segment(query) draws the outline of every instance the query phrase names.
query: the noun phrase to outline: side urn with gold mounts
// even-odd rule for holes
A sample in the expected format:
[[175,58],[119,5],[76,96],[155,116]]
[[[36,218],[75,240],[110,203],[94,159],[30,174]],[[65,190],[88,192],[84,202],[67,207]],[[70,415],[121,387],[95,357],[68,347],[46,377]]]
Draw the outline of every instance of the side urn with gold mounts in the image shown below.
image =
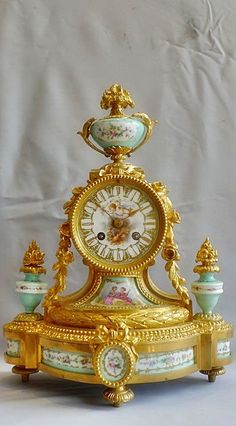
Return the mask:
[[[79,133],[87,145],[111,160],[100,168],[90,171],[87,185],[73,188],[70,200],[64,204],[66,219],[59,229],[60,237],[59,245],[56,255],[57,261],[53,266],[55,282],[48,291],[38,276],[46,271],[42,267],[43,255],[36,243],[32,242],[24,258],[25,280],[17,283],[17,292],[36,293],[35,286],[41,295],[47,290],[43,303],[44,316],[33,312],[41,298],[20,297],[27,311],[4,326],[4,333],[7,340],[6,362],[14,365],[13,372],[18,372],[25,382],[31,373],[41,370],[54,376],[76,381],[105,385],[104,398],[117,407],[135,397],[129,384],[157,382],[179,378],[198,371],[208,375],[210,381],[214,381],[217,375],[223,374],[225,365],[231,362],[230,339],[233,333],[232,326],[212,311],[222,290],[223,284],[214,278],[214,272],[218,272],[217,253],[207,238],[201,247],[195,260],[202,263],[193,269],[200,274],[200,279],[192,284],[192,291],[203,312],[193,316],[191,300],[184,280],[179,269],[180,252],[174,237],[174,225],[180,223],[180,216],[171,203],[166,186],[161,182],[147,182],[144,171],[125,160],[149,140],[156,122],[143,113],[127,115],[122,110],[135,106],[130,94],[116,83],[104,92],[101,102],[101,108],[110,109],[109,115],[101,119],[90,118]],[[88,278],[82,289],[66,296],[61,293],[65,290],[69,264],[74,261],[72,246],[78,251],[88,269]],[[162,258],[167,275],[174,292],[163,292],[150,277],[149,270],[158,255]]]

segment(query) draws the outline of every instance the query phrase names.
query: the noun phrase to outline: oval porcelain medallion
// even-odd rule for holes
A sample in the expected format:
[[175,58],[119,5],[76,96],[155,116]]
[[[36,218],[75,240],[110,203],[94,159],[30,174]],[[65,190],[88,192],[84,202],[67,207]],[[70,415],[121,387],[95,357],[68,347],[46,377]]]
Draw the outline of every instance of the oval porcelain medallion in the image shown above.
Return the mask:
[[134,367],[134,358],[133,354],[131,350],[126,344],[122,343],[114,343],[113,345],[109,344],[102,345],[98,350],[95,355],[94,363],[96,373],[104,384],[114,387],[121,385],[128,381],[133,371]]

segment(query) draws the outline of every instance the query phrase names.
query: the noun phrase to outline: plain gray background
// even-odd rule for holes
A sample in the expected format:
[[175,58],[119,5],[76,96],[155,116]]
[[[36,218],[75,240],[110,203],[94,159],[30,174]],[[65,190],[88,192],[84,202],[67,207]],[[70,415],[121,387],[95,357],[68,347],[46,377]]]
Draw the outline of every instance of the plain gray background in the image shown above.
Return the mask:
[[[236,101],[236,6],[235,0],[120,0],[0,0],[0,94],[1,112],[0,121],[1,249],[0,264],[1,282],[0,319],[2,324],[13,319],[22,308],[15,293],[15,281],[21,276],[18,271],[25,250],[32,239],[36,239],[46,253],[48,273],[46,279],[51,286],[53,279],[51,266],[55,259],[59,225],[64,219],[62,205],[70,197],[72,186],[85,185],[89,170],[104,163],[104,158],[87,147],[76,133],[90,116],[100,117],[104,115],[99,106],[102,91],[117,81],[131,92],[136,103],[135,111],[145,112],[159,121],[151,141],[132,157],[132,163],[145,168],[148,180],[161,180],[167,184],[174,206],[181,213],[182,223],[176,227],[176,236],[182,256],[181,273],[187,278],[188,288],[195,277],[192,271],[196,252],[207,235],[218,250],[221,269],[219,276],[225,282],[224,291],[216,310],[235,323],[235,277],[236,153],[235,137],[236,129],[235,109]],[[199,374],[173,382],[135,387],[137,397],[135,401],[117,411],[103,404],[101,397],[101,388],[62,381],[42,374],[33,377],[29,385],[22,387],[17,378],[10,373],[10,366],[1,364],[2,425],[50,424],[80,421],[84,425],[107,423],[120,424],[171,424],[234,425],[235,381],[235,365],[229,366],[227,375],[210,384]],[[69,291],[82,287],[87,272],[78,255],[70,270]],[[172,290],[158,262],[152,270],[152,277],[166,290]],[[3,338],[0,346],[3,353],[5,344]]]

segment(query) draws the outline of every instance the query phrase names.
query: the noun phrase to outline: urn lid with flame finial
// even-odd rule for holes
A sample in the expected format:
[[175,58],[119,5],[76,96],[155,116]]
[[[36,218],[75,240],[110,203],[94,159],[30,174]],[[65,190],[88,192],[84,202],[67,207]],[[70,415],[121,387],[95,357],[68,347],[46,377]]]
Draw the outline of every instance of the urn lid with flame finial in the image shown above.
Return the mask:
[[40,248],[36,241],[34,239],[29,246],[27,250],[24,255],[23,261],[23,265],[20,269],[20,272],[36,274],[39,274],[46,273],[46,269],[42,267],[44,263],[45,254]]
[[196,258],[196,262],[200,262],[201,264],[194,267],[193,271],[200,274],[206,273],[210,273],[219,272],[220,270],[219,266],[217,265],[218,259],[218,255],[217,251],[212,245],[208,237],[207,237],[201,246],[197,253]]

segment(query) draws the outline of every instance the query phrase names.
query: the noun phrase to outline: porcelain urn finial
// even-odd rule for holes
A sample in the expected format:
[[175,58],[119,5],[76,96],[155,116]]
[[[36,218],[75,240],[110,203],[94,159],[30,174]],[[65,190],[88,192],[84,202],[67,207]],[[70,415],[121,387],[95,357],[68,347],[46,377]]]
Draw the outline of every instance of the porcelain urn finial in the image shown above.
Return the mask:
[[45,254],[41,250],[38,244],[33,240],[24,255],[23,261],[23,265],[20,269],[20,271],[25,273],[25,277],[24,280],[16,282],[16,290],[19,294],[20,300],[24,307],[27,314],[33,314],[34,310],[40,303],[42,299],[44,294],[47,293],[47,283],[40,281],[40,275],[46,273],[46,269],[43,267]]
[[201,263],[194,267],[193,271],[199,274],[200,276],[198,281],[193,282],[191,286],[192,292],[195,296],[198,304],[201,308],[204,314],[211,314],[218,301],[220,294],[223,293],[223,282],[215,279],[214,274],[215,272],[219,272],[221,270],[217,264],[218,258],[218,254],[216,249],[212,245],[208,237],[207,237],[201,246],[197,253],[196,258],[196,262]]
[[[125,158],[135,151],[139,147],[143,145],[151,136],[153,128],[157,121],[151,119],[146,113],[135,113],[131,115],[124,114],[123,109],[129,107],[133,108],[135,105],[130,93],[119,84],[115,83],[109,88],[104,91],[100,104],[101,108],[106,110],[111,108],[109,115],[100,119],[91,118],[85,123],[81,132],[78,132],[86,143],[88,145],[95,150],[112,159],[116,158],[121,155]],[[92,136],[92,140],[89,139],[90,135]]]

